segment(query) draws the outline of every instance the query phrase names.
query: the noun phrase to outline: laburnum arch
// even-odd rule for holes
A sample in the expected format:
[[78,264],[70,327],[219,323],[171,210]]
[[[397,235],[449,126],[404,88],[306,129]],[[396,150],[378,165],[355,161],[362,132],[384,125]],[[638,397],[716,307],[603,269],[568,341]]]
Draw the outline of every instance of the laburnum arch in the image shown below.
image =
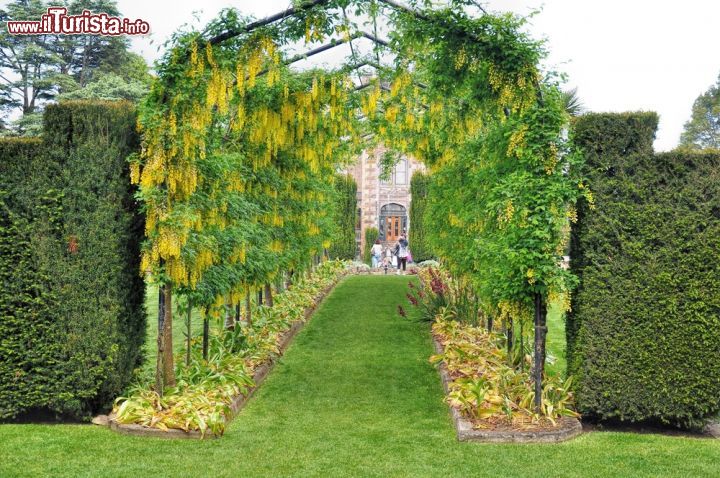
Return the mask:
[[[569,147],[565,137],[567,119],[555,79],[539,70],[543,47],[522,32],[523,20],[514,16],[489,14],[473,2],[454,0],[437,9],[416,1],[407,6],[386,0],[316,0],[303,2],[263,20],[246,19],[229,9],[203,31],[178,34],[157,69],[159,76],[141,110],[139,126],[145,138],[142,153],[131,160],[131,171],[147,209],[147,236],[141,265],[163,285],[166,313],[172,291],[212,314],[236,306],[249,291],[273,280],[283,271],[301,269],[328,245],[331,220],[327,213],[335,172],[363,148],[378,143],[425,162],[433,176],[428,220],[433,248],[453,272],[470,278],[487,307],[509,321],[536,314],[536,384],[540,387],[544,352],[545,311],[548,298],[568,293],[572,280],[558,264],[576,198],[587,191],[576,172],[577,155]],[[295,63],[344,45],[351,51],[339,67],[294,69]],[[372,41],[372,52],[360,55],[358,42]],[[305,44],[308,51],[294,55],[289,51]],[[388,38],[378,35],[378,22]],[[166,364],[166,382],[173,380]]]

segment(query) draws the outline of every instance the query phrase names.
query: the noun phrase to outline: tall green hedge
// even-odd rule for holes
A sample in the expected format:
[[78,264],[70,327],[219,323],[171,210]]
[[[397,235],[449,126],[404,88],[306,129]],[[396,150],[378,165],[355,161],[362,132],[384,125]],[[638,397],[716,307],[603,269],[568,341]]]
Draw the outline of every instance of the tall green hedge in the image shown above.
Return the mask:
[[592,114],[579,118],[575,126],[575,138],[586,154],[586,171],[595,200],[594,211],[585,203],[580,205],[571,240],[571,267],[580,280],[568,319],[568,372],[576,376],[577,405],[583,414],[599,418],[632,421],[654,421],[691,426],[720,411],[720,204],[720,154],[678,152],[653,154],[652,143],[658,119],[654,113]]
[[369,265],[371,264],[371,249],[375,242],[379,236],[379,230],[374,227],[370,227],[365,229],[364,236],[363,261]]
[[128,175],[127,155],[140,146],[134,129],[135,111],[129,103],[71,102],[46,108],[43,140],[0,140],[0,293],[0,419],[6,419],[37,410],[47,410],[65,416],[82,417],[108,404],[128,383],[134,370],[140,363],[145,330],[144,283],[139,273],[139,246],[144,226]]
[[428,186],[430,181],[429,176],[420,171],[416,171],[412,176],[410,185],[411,201],[409,214],[410,218],[409,236],[408,238],[414,262],[419,262],[434,258],[426,238],[424,218],[427,205]]
[[351,175],[348,174],[344,175],[338,175],[335,182],[335,189],[337,197],[336,223],[337,229],[331,246],[329,250],[330,257],[334,258],[352,260],[356,258],[357,249],[356,236],[357,208],[357,186]]

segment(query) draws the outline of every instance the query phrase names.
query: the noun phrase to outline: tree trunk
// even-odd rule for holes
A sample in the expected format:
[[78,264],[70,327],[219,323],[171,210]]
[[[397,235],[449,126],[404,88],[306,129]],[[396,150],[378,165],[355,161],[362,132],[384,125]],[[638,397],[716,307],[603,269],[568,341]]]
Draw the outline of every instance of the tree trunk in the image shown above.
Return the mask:
[[251,305],[251,297],[250,290],[249,287],[246,293],[246,319],[248,326],[252,326]]
[[508,317],[506,334],[507,340],[507,350],[508,356],[510,360],[510,364],[513,365],[514,363],[513,350],[514,342],[514,338],[513,321],[511,317]]
[[533,369],[535,398],[534,403],[536,412],[540,413],[542,405],[542,381],[544,373],[545,357],[545,347],[547,328],[546,324],[547,312],[547,305],[544,298],[540,293],[535,293],[535,328],[534,351],[534,371]]
[[271,307],[273,307],[273,300],[271,284],[266,282],[265,287],[265,302],[266,306]]
[[262,306],[263,304],[263,291],[262,289],[258,289],[258,300],[257,302],[258,306]]
[[164,287],[160,287],[158,291],[158,309],[157,322],[158,326],[157,333],[157,349],[156,362],[155,385],[155,390],[161,397],[163,396],[164,382],[164,367],[163,363],[165,342],[164,339],[165,300]]
[[224,328],[231,331],[234,327],[235,317],[234,318],[233,307],[229,302],[225,304],[225,313]]
[[241,318],[241,307],[240,302],[238,302],[235,307],[235,321],[236,323],[240,322]]
[[186,324],[186,358],[185,362],[188,367],[190,363],[191,351],[191,340],[192,338],[191,321],[192,303],[188,298],[188,304]]
[[209,319],[206,314],[203,321],[203,359],[206,360],[208,359],[209,337]]
[[163,328],[163,339],[164,343],[163,352],[163,364],[164,382],[165,386],[173,387],[176,385],[172,343],[173,345],[172,318],[172,290],[170,285],[165,285],[164,290],[165,300]]

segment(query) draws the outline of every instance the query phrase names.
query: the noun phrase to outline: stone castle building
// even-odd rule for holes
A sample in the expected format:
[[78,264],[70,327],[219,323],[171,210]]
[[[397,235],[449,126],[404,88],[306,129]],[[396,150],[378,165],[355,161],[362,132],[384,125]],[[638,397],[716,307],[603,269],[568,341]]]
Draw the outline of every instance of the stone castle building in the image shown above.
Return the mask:
[[411,200],[410,189],[410,180],[414,171],[425,169],[423,164],[411,158],[402,157],[385,180],[381,178],[382,169],[379,163],[386,149],[380,147],[363,151],[354,164],[345,169],[354,179],[357,185],[358,213],[358,222],[356,226],[356,238],[360,252],[364,244],[365,230],[370,227],[376,227],[379,231],[381,241],[386,244],[395,243],[402,233],[407,234],[411,225],[409,221],[409,209]]

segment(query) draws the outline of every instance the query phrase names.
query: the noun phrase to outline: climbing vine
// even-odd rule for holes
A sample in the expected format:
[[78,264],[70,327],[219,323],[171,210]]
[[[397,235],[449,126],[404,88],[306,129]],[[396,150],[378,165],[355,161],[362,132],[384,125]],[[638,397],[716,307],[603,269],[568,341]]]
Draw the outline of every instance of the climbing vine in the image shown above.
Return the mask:
[[[433,178],[428,202],[428,236],[433,248],[453,271],[471,278],[480,296],[503,316],[527,317],[553,297],[568,293],[573,280],[558,264],[575,198],[588,192],[575,167],[580,159],[564,138],[567,119],[562,109],[557,81],[537,67],[543,55],[542,45],[522,33],[523,19],[508,15],[469,15],[466,1],[455,0],[442,9],[426,8],[424,2],[412,2],[413,9],[391,8],[380,1],[332,0],[323,2],[296,2],[293,13],[257,28],[230,9],[203,31],[179,34],[158,68],[159,78],[141,112],[139,127],[145,136],[142,153],[131,160],[132,177],[147,208],[147,237],[141,263],[158,281],[182,294],[193,294],[195,303],[214,314],[238,303],[248,290],[274,280],[281,271],[301,268],[331,244],[333,181],[337,169],[362,148],[378,143],[427,163]],[[374,18],[384,13],[393,26],[387,49],[396,55],[391,67],[377,64],[375,78],[360,87],[351,81],[352,63],[333,70],[293,71],[285,47],[289,44],[352,40],[358,33],[344,15],[347,10]]]

